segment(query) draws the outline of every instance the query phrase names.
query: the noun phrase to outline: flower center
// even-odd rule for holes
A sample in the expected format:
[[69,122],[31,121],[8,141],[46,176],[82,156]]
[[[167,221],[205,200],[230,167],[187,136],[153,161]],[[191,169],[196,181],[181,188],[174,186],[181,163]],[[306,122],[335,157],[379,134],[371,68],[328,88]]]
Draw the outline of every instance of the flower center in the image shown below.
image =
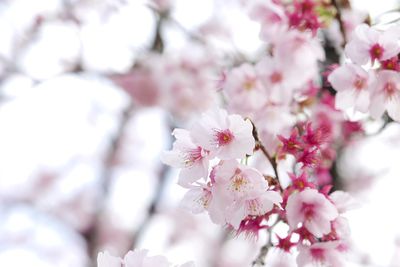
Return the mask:
[[202,159],[203,157],[202,153],[202,149],[199,145],[198,147],[194,149],[190,149],[186,151],[184,159],[185,166],[187,166],[188,167],[194,165],[192,164]]
[[218,146],[223,146],[228,144],[231,143],[234,138],[234,136],[232,132],[228,129],[221,131],[217,131],[216,136]]
[[374,61],[376,59],[380,59],[382,57],[384,50],[384,49],[381,45],[377,44],[376,44],[372,46],[370,50],[370,55],[372,60]]
[[311,255],[313,258],[314,259],[318,261],[324,261],[325,256],[324,255],[324,250],[320,248],[313,248],[311,249],[310,250]]
[[397,91],[397,87],[395,83],[391,82],[387,82],[384,87],[384,91],[385,93],[388,97],[392,97],[395,93]]
[[260,203],[257,199],[254,199],[246,201],[246,207],[250,215],[260,215],[261,207]]
[[248,183],[247,179],[240,174],[235,174],[232,179],[231,187],[232,191],[234,191],[238,192],[242,191],[242,188],[248,184]]
[[277,72],[273,72],[270,76],[270,79],[271,83],[276,84],[276,83],[280,83],[281,82],[283,78],[281,73]]
[[254,89],[256,85],[256,81],[255,78],[253,78],[247,77],[246,80],[243,85],[244,89],[249,91],[250,90]]
[[313,217],[314,213],[314,206],[313,204],[303,203],[302,206],[301,210],[307,220],[311,219]]
[[366,84],[366,79],[361,77],[357,75],[356,79],[353,84],[355,88],[355,89],[359,91],[365,88]]

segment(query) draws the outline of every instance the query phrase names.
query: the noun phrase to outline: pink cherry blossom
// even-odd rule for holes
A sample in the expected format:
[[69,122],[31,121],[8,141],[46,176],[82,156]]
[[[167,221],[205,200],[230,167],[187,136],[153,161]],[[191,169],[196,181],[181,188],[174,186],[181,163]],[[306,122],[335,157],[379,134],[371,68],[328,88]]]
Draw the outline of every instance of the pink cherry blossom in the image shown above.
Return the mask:
[[279,144],[280,143],[276,135],[289,133],[295,121],[293,114],[291,114],[290,107],[287,105],[276,105],[271,103],[258,110],[253,116],[253,121],[257,126],[258,134],[264,145],[269,151],[276,151]]
[[380,118],[386,109],[391,118],[396,121],[400,121],[400,74],[394,71],[388,70],[383,70],[378,73],[377,81],[374,86],[374,92],[371,101],[370,114],[375,118]]
[[269,190],[268,182],[264,178],[260,172],[253,168],[240,164],[235,160],[221,162],[216,168],[215,173],[215,183],[212,188],[212,194],[213,198],[211,202],[209,211],[211,217],[217,224],[228,224],[233,225],[234,229],[238,229],[242,220],[249,216],[261,216],[272,210],[275,205],[279,205],[282,199],[279,193]]
[[340,252],[340,241],[327,241],[329,242],[316,243],[310,246],[306,246],[302,245],[299,246],[299,253],[296,260],[299,267],[316,267],[320,266],[341,267],[346,266],[343,257],[343,253]]
[[335,102],[337,109],[343,110],[354,107],[355,110],[360,111],[366,113],[368,110],[370,102],[371,86],[374,80],[373,74],[370,74],[362,68],[354,64],[347,64],[337,68],[329,75],[328,79],[332,86],[337,92]]
[[338,210],[339,213],[344,213],[350,210],[357,208],[359,204],[356,201],[349,193],[343,191],[339,191],[339,190],[334,192],[329,195],[330,198],[333,202]]
[[212,195],[210,186],[206,186],[200,185],[202,186],[192,186],[189,191],[187,191],[183,198],[181,202],[181,207],[195,214],[201,213],[208,209],[210,203],[212,199]]
[[261,108],[261,106],[265,104],[266,100],[266,91],[262,84],[260,79],[257,74],[255,68],[251,65],[246,63],[236,68],[235,68],[228,73],[225,80],[223,88],[230,108],[230,110],[246,115],[250,113],[254,110]]
[[294,88],[295,89],[299,88],[299,80],[297,79],[297,75],[293,75],[291,67],[281,63],[279,59],[272,57],[265,57],[260,61],[259,61],[256,67],[258,74],[266,89],[265,90],[268,94],[268,101],[275,104],[282,104],[280,103],[289,104],[293,97]]
[[303,145],[299,138],[299,133],[298,128],[294,127],[292,130],[289,138],[286,138],[280,135],[278,135],[278,139],[280,140],[282,144],[279,151],[279,155],[283,156],[287,154],[297,155],[299,151],[303,148]]
[[166,164],[170,165],[177,168],[181,168],[179,179],[178,183],[183,186],[187,186],[201,178],[207,178],[208,174],[208,167],[209,163],[208,152],[201,147],[193,143],[192,139],[190,135],[189,131],[182,129],[175,129],[172,134],[175,136],[176,140],[171,151],[166,151],[162,156],[162,161]]
[[338,217],[338,212],[335,206],[322,194],[315,189],[306,189],[300,192],[296,193],[289,196],[286,208],[287,219],[291,229],[297,229],[297,228],[301,222],[308,231],[317,237],[321,237],[331,231],[331,222]]
[[261,23],[261,30],[260,35],[262,39],[268,42],[274,39],[276,35],[287,30],[288,28],[288,20],[284,10],[282,6],[277,4],[270,0],[264,1],[250,1],[249,14],[250,18]]
[[367,64],[369,61],[373,62],[376,60],[380,61],[389,59],[397,55],[400,51],[400,47],[398,43],[398,31],[396,27],[393,27],[384,32],[381,32],[376,29],[372,28],[365,24],[362,24],[357,27],[354,32],[352,40],[346,45],[345,50],[346,55],[355,63],[361,65]]
[[290,72],[290,78],[297,81],[299,87],[300,87],[319,75],[318,61],[325,59],[325,54],[320,42],[308,32],[303,32],[293,29],[284,34],[277,36],[274,42],[274,55],[281,65],[286,67],[288,72]]
[[194,142],[212,153],[220,159],[225,159],[242,158],[253,153],[255,142],[252,132],[253,127],[250,121],[244,119],[238,115],[228,115],[226,111],[221,109],[219,109],[203,114],[201,119],[193,126],[190,132]]

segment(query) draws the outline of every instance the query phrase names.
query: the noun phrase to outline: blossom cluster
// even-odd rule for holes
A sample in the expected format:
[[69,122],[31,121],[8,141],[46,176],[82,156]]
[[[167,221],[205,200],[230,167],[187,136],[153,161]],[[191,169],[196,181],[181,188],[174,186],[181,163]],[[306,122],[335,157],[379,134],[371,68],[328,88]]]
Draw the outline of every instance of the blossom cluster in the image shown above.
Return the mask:
[[114,75],[110,78],[127,92],[135,104],[142,107],[155,106],[160,106],[178,118],[186,118],[190,115],[197,112],[201,112],[208,109],[214,101],[215,94],[213,76],[213,71],[216,64],[214,59],[204,56],[205,52],[202,48],[194,49],[190,55],[186,53],[180,57],[151,54],[144,58],[128,73],[120,75]]
[[[345,254],[350,248],[350,232],[345,213],[354,207],[354,201],[350,195],[333,187],[332,173],[338,150],[349,143],[356,135],[364,132],[362,123],[347,120],[340,111],[350,108],[365,113],[369,111],[374,118],[380,118],[386,109],[391,118],[400,121],[399,32],[398,26],[381,32],[364,24],[355,28],[340,21],[341,43],[351,36],[351,40],[345,47],[345,54],[352,61],[327,72],[327,80],[336,92],[323,83],[320,63],[326,59],[324,44],[317,33],[323,28],[328,28],[332,19],[338,19],[340,11],[335,1],[301,0],[288,1],[265,0],[248,2],[249,17],[261,24],[260,37],[266,48],[260,60],[250,63],[245,61],[223,72],[217,86],[226,109],[216,108],[205,113],[187,129],[177,128],[172,133],[176,139],[170,151],[163,152],[162,159],[164,163],[180,170],[178,184],[187,190],[181,205],[195,214],[206,212],[213,222],[237,234],[243,233],[256,238],[264,231],[268,233],[268,255],[262,254],[253,262],[268,266],[325,266],[340,267],[346,264]],[[173,67],[167,67],[164,74],[168,76],[188,68],[186,64],[178,64],[178,71]],[[200,68],[189,66],[190,82],[201,72]],[[183,94],[173,86],[165,92],[175,97]],[[182,109],[182,115],[187,111],[183,102],[174,102],[173,108]],[[286,232],[277,236],[275,228],[286,225]],[[292,169],[283,169],[281,162],[291,160]],[[115,260],[121,265],[129,266],[127,258]],[[290,178],[286,186],[282,177]],[[201,83],[192,85],[204,89]],[[144,78],[143,82],[156,81]],[[198,105],[191,103],[190,108]]]
[[[317,92],[316,81],[319,76],[319,62],[326,58],[320,40],[307,29],[293,25],[290,18],[296,15],[288,6],[272,1],[253,1],[248,8],[250,17],[261,24],[260,38],[267,44],[267,51],[256,64],[244,63],[225,72],[220,85],[227,103],[228,110],[246,117],[250,117],[257,126],[260,138],[269,150],[276,150],[278,143],[277,134],[289,132],[296,120],[293,111],[293,106]],[[298,15],[305,19],[313,14],[313,7]]]
[[295,156],[297,163],[302,164],[303,173],[299,176],[291,175],[292,184],[285,188],[281,187],[278,177],[273,178],[263,174],[256,168],[246,163],[246,159],[253,155],[254,151],[266,151],[262,144],[257,138],[256,130],[250,121],[238,115],[229,115],[225,110],[215,110],[204,114],[189,130],[177,129],[173,133],[176,139],[172,150],[165,152],[162,161],[180,169],[179,184],[188,190],[182,202],[183,206],[195,213],[207,211],[212,221],[239,233],[245,233],[256,236],[264,229],[269,229],[274,219],[288,224],[290,229],[285,238],[280,238],[276,247],[290,254],[292,246],[297,246],[299,252],[297,260],[299,266],[304,266],[307,260],[320,262],[341,261],[342,257],[337,257],[332,254],[339,254],[347,249],[348,228],[346,219],[342,215],[347,209],[351,199],[346,193],[339,191],[329,194],[330,186],[319,187],[317,183],[311,180],[306,170],[313,169],[321,162],[315,153],[319,154],[327,137],[323,128],[313,129],[310,122],[304,125],[301,137],[296,127],[289,138],[279,137],[282,141],[279,152],[282,157],[290,154]]
[[[229,225],[238,230],[241,223],[247,216],[261,216],[272,210],[281,200],[280,195],[269,187],[268,183],[257,169],[239,163],[237,159],[243,159],[248,155],[252,155],[255,144],[252,132],[253,128],[251,122],[238,115],[230,115],[224,110],[219,109],[203,114],[202,118],[189,131],[182,129],[176,129],[173,133],[177,139],[172,150],[164,153],[163,161],[172,166],[182,168],[179,177],[179,184],[189,189],[183,200],[184,205],[196,213],[207,210],[213,222],[222,225]],[[217,163],[213,166],[209,162],[215,159]]]
[[345,46],[345,54],[349,60],[343,65],[337,68],[329,75],[328,79],[332,86],[337,91],[336,98],[336,108],[343,110],[350,109],[364,113],[369,113],[374,118],[378,120],[386,110],[391,118],[396,121],[400,121],[400,68],[398,55],[400,52],[400,27],[394,26],[382,31],[364,24],[357,27],[350,42]]
[[[244,63],[224,72],[219,84],[228,112],[221,109],[205,113],[189,130],[177,129],[172,132],[176,139],[171,151],[165,152],[163,159],[165,163],[181,169],[178,183],[188,189],[182,205],[194,213],[207,212],[214,223],[224,226],[239,234],[243,233],[257,237],[262,230],[273,236],[276,225],[288,225],[286,236],[278,236],[268,245],[280,251],[278,259],[272,257],[273,252],[268,253],[266,265],[276,262],[285,266],[344,266],[346,252],[349,248],[349,228],[344,213],[353,207],[353,200],[347,193],[340,191],[331,192],[333,183],[330,171],[336,158],[336,149],[346,144],[357,134],[364,132],[361,123],[346,120],[336,108],[334,96],[319,83],[320,71],[319,62],[325,59],[324,49],[316,33],[318,29],[326,26],[325,19],[321,14],[334,14],[334,7],[321,1],[304,0],[286,4],[276,1],[255,1],[250,6],[250,17],[262,24],[260,38],[267,44],[267,52],[256,64]],[[293,161],[293,170],[279,171],[280,162],[290,157]],[[280,177],[284,173],[290,177],[289,185],[283,186]],[[262,165],[268,165],[273,169],[274,175],[266,174]],[[257,159],[261,154],[265,157],[264,164]]]

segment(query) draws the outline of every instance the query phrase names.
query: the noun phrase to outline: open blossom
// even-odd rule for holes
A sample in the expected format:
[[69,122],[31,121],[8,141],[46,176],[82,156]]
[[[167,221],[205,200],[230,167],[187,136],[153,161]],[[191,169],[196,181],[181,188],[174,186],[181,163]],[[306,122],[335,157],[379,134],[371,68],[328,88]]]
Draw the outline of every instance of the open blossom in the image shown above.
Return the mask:
[[247,114],[247,112],[251,112],[256,109],[259,109],[266,101],[266,94],[265,89],[262,84],[260,79],[257,74],[255,69],[252,65],[245,63],[229,72],[226,77],[223,88],[229,104],[230,109],[236,112],[243,114]]
[[299,87],[300,87],[319,75],[318,60],[325,60],[325,53],[320,42],[309,33],[307,32],[303,32],[293,29],[282,35],[277,37],[274,43],[274,55],[278,61],[290,71],[291,78],[297,81]]
[[179,185],[186,186],[196,181],[201,178],[207,179],[208,173],[208,167],[209,163],[208,152],[201,147],[193,143],[192,139],[190,135],[189,131],[182,129],[174,129],[173,134],[177,140],[174,142],[172,151],[166,151],[162,156],[162,161],[167,164],[177,168],[181,168],[179,179]]
[[193,263],[189,262],[182,265],[173,265],[169,263],[167,259],[163,256],[147,256],[148,250],[136,250],[134,251],[130,251],[125,255],[124,259],[110,255],[108,252],[100,252],[97,259],[98,267],[173,267],[171,266],[180,267],[194,267]]
[[343,110],[354,107],[358,111],[366,113],[368,110],[370,104],[371,86],[373,82],[373,75],[369,73],[362,68],[357,65],[353,64],[347,64],[342,66],[335,69],[330,75],[328,79],[332,86],[337,92],[335,102],[337,109]]
[[369,61],[373,62],[376,60],[380,61],[389,59],[397,55],[400,51],[400,47],[398,41],[398,29],[395,27],[393,27],[384,32],[381,32],[364,24],[358,26],[355,30],[352,40],[346,45],[345,50],[346,55],[355,63],[361,65],[367,64]]
[[346,192],[340,191],[336,191],[332,193],[331,193],[329,197],[333,202],[338,210],[339,213],[344,213],[348,211],[357,207],[359,205],[358,204],[350,194]]
[[212,199],[212,197],[211,188],[208,186],[202,185],[200,186],[192,186],[189,191],[185,194],[181,202],[181,206],[185,209],[195,214],[201,213],[208,209],[210,203]]
[[297,229],[300,222],[311,233],[317,237],[321,237],[331,231],[331,222],[338,217],[338,210],[325,196],[314,189],[307,189],[300,192],[292,194],[288,199],[286,209],[287,219],[291,229]]
[[294,76],[290,66],[281,63],[281,61],[273,57],[265,57],[257,64],[256,68],[260,78],[263,83],[265,87],[265,90],[268,94],[268,101],[272,103],[278,104],[282,103],[289,104],[293,97],[294,88],[296,90],[299,86],[299,81],[296,74]]
[[340,267],[346,266],[343,257],[343,253],[339,250],[341,250],[341,241],[330,241],[326,242],[316,243],[310,246],[299,245],[299,254],[296,260],[299,267],[317,267],[321,266]]
[[391,118],[396,121],[400,121],[400,74],[394,71],[388,70],[383,70],[378,73],[377,81],[374,87],[374,92],[371,101],[370,114],[375,118],[380,118],[386,109]]
[[260,35],[263,40],[267,41],[271,41],[278,34],[288,29],[288,20],[284,10],[282,6],[277,4],[270,0],[266,0],[264,1],[250,1],[249,14],[250,18],[261,23],[261,27],[262,26]]
[[213,198],[211,202],[209,211],[211,217],[215,223],[222,224],[229,224],[236,229],[238,229],[242,220],[249,216],[261,216],[272,210],[274,205],[278,205],[282,200],[280,194],[269,189],[268,183],[260,172],[253,168],[240,164],[234,159],[229,161],[224,161],[216,167],[215,174],[215,182],[212,187],[212,194]]
[[226,111],[221,109],[218,109],[213,111],[203,114],[202,118],[195,124],[190,132],[194,142],[205,149],[211,152],[215,156],[221,159],[227,159],[242,158],[253,153],[255,142],[254,138],[252,134],[253,127],[250,121],[246,121],[240,115],[228,115]]

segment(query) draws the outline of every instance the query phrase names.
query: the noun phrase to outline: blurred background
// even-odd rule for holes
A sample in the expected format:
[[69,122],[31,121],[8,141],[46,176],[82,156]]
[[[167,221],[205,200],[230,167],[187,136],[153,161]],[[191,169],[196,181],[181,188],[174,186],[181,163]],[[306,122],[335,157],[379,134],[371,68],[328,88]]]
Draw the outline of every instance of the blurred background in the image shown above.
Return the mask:
[[[173,262],[195,261],[198,267],[241,267],[250,265],[263,241],[263,237],[256,241],[240,236],[235,238],[211,222],[206,214],[194,215],[180,209],[179,202],[185,191],[176,184],[178,170],[170,169],[160,162],[160,153],[171,147],[171,129],[188,125],[202,112],[220,101],[217,96],[218,81],[222,71],[244,61],[255,61],[263,51],[263,44],[259,39],[259,25],[249,19],[242,7],[243,0],[25,0],[0,0],[0,266],[71,267],[95,266],[97,252],[104,249],[122,257],[131,248],[147,248],[154,254],[164,254]],[[400,193],[400,126],[391,122],[382,132],[354,143],[342,152],[337,164],[344,190],[352,192],[360,206],[348,215],[352,231],[354,252],[349,266],[400,267]],[[363,17],[370,15],[374,24],[400,17],[398,10],[400,3],[394,0],[360,0],[351,2]],[[380,124],[372,122],[366,127],[373,132]]]

